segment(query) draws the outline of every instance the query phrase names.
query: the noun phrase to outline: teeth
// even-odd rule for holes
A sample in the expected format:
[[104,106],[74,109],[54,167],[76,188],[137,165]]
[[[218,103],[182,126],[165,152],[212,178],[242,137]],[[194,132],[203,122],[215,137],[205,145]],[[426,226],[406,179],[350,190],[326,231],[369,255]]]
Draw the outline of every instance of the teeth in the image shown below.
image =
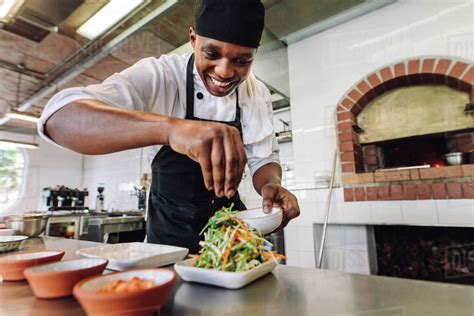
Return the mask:
[[214,85],[221,87],[225,87],[229,86],[231,82],[226,82],[228,83],[221,82],[211,77],[210,78],[211,80]]

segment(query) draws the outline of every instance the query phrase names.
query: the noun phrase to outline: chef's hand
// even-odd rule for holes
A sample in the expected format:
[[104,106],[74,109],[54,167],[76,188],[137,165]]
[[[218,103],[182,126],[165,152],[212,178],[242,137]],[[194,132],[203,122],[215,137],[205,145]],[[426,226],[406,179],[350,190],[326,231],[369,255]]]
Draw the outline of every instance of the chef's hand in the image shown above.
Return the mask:
[[262,187],[261,193],[263,200],[262,208],[265,213],[271,212],[273,206],[281,207],[283,214],[283,219],[281,224],[276,230],[283,228],[287,225],[289,221],[295,218],[300,215],[300,209],[296,198],[293,194],[283,187],[277,184],[272,183],[268,183]]
[[186,155],[193,160],[200,164],[206,188],[210,190],[214,189],[216,197],[221,197],[225,196],[230,197],[234,195],[242,178],[247,159],[243,144],[237,128],[222,123],[204,122],[189,120],[176,120],[168,137],[168,142],[172,149],[177,152]]

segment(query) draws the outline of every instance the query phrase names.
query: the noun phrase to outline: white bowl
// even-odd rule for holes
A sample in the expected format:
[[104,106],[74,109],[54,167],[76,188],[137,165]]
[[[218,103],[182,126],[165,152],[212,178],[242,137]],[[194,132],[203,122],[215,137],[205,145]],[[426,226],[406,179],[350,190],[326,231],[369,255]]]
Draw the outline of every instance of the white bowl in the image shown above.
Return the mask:
[[237,213],[236,216],[240,218],[250,226],[260,231],[264,235],[268,234],[272,232],[281,225],[283,214],[282,209],[274,207],[270,213],[264,213],[262,209],[260,208],[243,211]]
[[3,252],[11,251],[19,248],[22,242],[29,238],[26,236],[21,236],[17,235],[19,236],[0,236],[0,253]]
[[12,229],[0,229],[0,236],[12,236],[14,234],[14,230]]

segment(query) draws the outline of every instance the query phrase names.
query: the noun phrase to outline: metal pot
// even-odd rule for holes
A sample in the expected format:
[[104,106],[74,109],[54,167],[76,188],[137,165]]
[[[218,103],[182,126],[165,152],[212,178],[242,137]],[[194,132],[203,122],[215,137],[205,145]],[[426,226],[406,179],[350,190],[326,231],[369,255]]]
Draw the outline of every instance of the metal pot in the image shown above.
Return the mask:
[[41,214],[25,214],[23,215],[14,215],[5,217],[5,221],[6,227],[14,230],[15,234],[24,235],[31,237],[36,237],[45,231],[49,216]]
[[461,165],[463,162],[463,153],[461,152],[455,152],[446,154],[445,155],[446,160],[449,165]]

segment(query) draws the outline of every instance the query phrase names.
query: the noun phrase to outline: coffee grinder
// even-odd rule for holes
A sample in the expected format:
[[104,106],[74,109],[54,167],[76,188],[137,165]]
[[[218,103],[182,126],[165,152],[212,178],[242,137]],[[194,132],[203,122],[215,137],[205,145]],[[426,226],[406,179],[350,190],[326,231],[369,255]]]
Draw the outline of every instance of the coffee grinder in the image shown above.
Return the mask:
[[100,183],[97,188],[98,192],[98,194],[96,198],[95,212],[97,212],[98,213],[103,211],[104,209],[104,200],[105,196],[104,196],[103,192],[105,188],[103,183]]

